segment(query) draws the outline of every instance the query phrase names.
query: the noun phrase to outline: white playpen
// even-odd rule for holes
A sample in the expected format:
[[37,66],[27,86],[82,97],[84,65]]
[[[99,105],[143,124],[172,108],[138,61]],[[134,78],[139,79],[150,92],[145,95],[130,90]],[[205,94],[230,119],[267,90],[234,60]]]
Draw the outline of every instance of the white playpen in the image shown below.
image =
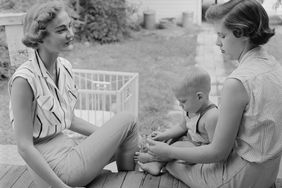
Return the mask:
[[117,113],[127,111],[133,113],[137,118],[138,112],[138,73],[104,71],[92,70],[74,69],[74,79],[77,86],[79,92],[78,96],[78,100],[75,109],[75,114],[79,117],[92,123],[98,126],[102,125],[111,118]]

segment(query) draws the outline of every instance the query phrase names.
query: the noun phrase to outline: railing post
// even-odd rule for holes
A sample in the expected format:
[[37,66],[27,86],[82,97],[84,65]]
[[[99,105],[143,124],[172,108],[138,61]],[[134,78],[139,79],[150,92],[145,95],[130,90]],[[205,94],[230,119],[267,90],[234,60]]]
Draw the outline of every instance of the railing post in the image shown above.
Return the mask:
[[29,55],[31,55],[32,51],[32,50],[24,46],[21,41],[22,41],[23,33],[23,18],[25,14],[26,13],[1,13],[0,16],[0,26],[4,26],[5,27],[5,31],[8,48],[10,63],[9,74],[12,74],[11,69],[15,68],[17,67],[28,59]]

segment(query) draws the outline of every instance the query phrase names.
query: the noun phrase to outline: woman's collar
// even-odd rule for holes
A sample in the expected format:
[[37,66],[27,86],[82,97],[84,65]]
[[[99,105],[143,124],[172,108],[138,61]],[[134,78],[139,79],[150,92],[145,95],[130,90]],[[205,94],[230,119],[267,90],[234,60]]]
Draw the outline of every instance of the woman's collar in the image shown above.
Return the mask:
[[246,52],[239,60],[239,67],[242,64],[248,59],[252,57],[255,57],[259,55],[261,56],[261,55],[265,56],[264,53],[265,55],[265,51],[263,47],[259,46],[255,47]]

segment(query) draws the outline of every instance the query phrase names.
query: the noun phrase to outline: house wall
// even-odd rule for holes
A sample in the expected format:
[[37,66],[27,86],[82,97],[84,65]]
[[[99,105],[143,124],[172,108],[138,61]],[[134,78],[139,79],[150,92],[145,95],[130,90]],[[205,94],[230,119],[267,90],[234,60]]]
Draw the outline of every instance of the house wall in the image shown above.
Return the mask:
[[262,5],[265,9],[269,16],[277,15],[281,16],[282,14],[282,6],[280,6],[276,9],[275,10],[274,5],[277,0],[264,0],[263,4]]
[[128,0],[126,1],[130,4],[134,4],[139,10],[139,14],[142,18],[143,16],[143,11],[152,10],[156,11],[156,19],[157,23],[161,18],[172,18],[170,17],[176,18],[177,22],[181,23],[182,17],[183,12],[193,12],[193,22],[200,25],[201,24],[202,10],[202,0]]

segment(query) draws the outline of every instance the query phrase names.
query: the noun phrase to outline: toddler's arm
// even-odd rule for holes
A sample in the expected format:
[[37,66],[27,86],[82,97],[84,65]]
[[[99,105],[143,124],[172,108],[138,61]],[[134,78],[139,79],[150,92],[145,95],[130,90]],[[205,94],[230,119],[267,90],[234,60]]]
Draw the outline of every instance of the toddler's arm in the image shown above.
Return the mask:
[[182,120],[181,124],[170,127],[172,128],[167,129],[163,132],[158,131],[154,131],[151,135],[151,137],[153,140],[160,141],[166,141],[173,138],[176,138],[186,133],[187,131],[187,129],[185,125],[186,121],[183,117],[183,122]]

